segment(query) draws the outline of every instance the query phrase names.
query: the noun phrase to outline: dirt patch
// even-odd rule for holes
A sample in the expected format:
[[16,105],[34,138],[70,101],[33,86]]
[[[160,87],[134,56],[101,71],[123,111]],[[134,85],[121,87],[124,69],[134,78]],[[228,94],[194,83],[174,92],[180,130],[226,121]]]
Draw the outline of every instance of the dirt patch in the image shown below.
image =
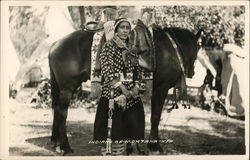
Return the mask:
[[[163,155],[238,155],[245,154],[245,144],[244,135],[245,130],[244,121],[235,120],[227,117],[221,116],[215,113],[205,111],[193,106],[190,110],[181,108],[174,110],[170,113],[163,111],[161,121],[159,126],[161,139],[166,140],[171,140],[171,142],[161,144],[164,150]],[[13,104],[10,110],[10,156],[57,156],[62,154],[52,151],[50,140],[52,120],[52,111],[49,109],[36,108],[32,105],[13,102]],[[96,156],[100,155],[100,146],[88,143],[92,140],[93,130],[93,125],[95,114],[88,111],[83,107],[81,108],[69,109],[67,124],[68,135],[71,146],[74,150],[73,156]],[[148,138],[150,126],[150,113],[146,112],[146,126],[145,137]],[[145,150],[147,150],[145,143],[140,146]]]

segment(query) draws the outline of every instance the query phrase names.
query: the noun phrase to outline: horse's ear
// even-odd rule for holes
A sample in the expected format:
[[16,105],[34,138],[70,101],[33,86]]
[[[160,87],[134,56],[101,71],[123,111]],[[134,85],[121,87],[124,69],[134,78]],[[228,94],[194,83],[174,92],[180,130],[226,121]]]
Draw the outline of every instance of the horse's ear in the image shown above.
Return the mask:
[[198,48],[202,47],[203,43],[202,45],[202,37],[204,33],[204,30],[202,29],[200,29],[195,35],[197,39],[197,42]]
[[197,33],[195,35],[197,39],[202,38],[200,37],[204,34],[204,30],[203,29],[199,29]]
[[142,20],[138,19],[137,21],[137,25],[140,25],[145,26],[144,22]]
[[137,23],[143,23],[143,22],[140,18],[139,20],[138,18]]
[[136,30],[132,29],[129,35],[129,44],[132,44],[130,45],[135,44],[135,31]]

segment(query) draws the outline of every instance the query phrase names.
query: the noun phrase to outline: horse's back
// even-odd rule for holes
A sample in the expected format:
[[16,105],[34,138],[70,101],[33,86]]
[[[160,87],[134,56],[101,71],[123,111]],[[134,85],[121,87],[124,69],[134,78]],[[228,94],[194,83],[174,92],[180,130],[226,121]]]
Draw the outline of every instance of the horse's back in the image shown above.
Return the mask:
[[[87,44],[84,43],[88,43],[90,40],[92,45],[93,33],[89,32],[87,32],[79,30],[79,31],[72,32],[72,33],[61,39],[53,43],[50,49],[50,53],[49,54],[51,58],[54,57],[61,56],[65,56],[71,52],[78,53],[74,51],[77,51],[82,45],[83,47]],[[89,45],[88,46],[89,48]]]

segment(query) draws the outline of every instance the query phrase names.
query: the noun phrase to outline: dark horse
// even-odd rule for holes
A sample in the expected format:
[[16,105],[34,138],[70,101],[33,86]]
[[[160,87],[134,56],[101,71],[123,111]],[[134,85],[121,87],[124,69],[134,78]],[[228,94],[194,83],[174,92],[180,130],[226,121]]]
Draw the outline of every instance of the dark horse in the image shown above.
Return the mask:
[[[51,76],[52,107],[54,110],[54,117],[53,121],[51,141],[60,144],[60,149],[64,151],[64,154],[73,152],[69,144],[66,129],[66,122],[69,103],[73,93],[82,82],[86,82],[90,78],[91,66],[91,47],[94,33],[85,31],[77,31],[73,33],[53,44],[50,50],[49,57],[49,61]],[[155,50],[155,68],[153,74],[153,85],[152,106],[150,139],[159,140],[158,129],[162,110],[165,99],[167,95],[167,91],[176,84],[177,80],[181,77],[182,71],[176,55],[176,51],[169,39],[164,32],[169,32],[176,41],[181,52],[182,53],[183,63],[188,72],[189,77],[193,75],[193,65],[197,55],[198,49],[197,43],[200,33],[199,31],[196,35],[187,30],[175,28],[167,29],[154,28],[153,33],[153,39]],[[138,50],[138,54],[144,59],[148,57],[147,55],[150,49],[146,47],[142,47],[141,44],[146,44],[141,42],[146,40],[144,35],[146,31],[149,36],[149,30],[142,24],[136,26],[135,31],[137,32],[138,38],[134,41]],[[155,144],[150,144],[150,149],[155,151],[160,150],[159,142]]]
[[[163,106],[169,89],[176,86],[178,82],[182,79],[184,75],[191,79],[194,74],[194,61],[196,60],[198,51],[200,47],[199,43],[199,39],[202,33],[202,29],[195,34],[185,29],[175,28],[165,28],[163,29],[155,27],[153,30],[153,41],[155,49],[155,64],[155,68],[153,74],[153,85],[151,101],[151,123],[150,140],[157,140],[147,145],[151,151],[162,152],[159,142],[159,129],[158,129],[162,111]],[[143,44],[149,43],[145,35],[140,37],[141,38],[137,38],[136,46],[138,55],[149,57],[150,47],[143,47]],[[137,32],[138,36],[145,34],[145,32],[149,32],[147,28],[141,23],[134,28],[133,32]],[[177,52],[179,52],[184,68],[183,72],[179,60],[177,56]],[[173,43],[168,36],[169,34],[175,42],[177,46],[178,51],[174,48]],[[153,68],[154,66],[150,66]]]

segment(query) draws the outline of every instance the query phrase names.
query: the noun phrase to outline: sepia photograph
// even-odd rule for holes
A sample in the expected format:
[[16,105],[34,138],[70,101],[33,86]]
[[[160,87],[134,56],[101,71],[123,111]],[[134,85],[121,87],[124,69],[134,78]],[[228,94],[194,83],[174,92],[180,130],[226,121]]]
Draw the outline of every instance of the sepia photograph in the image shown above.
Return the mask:
[[58,158],[75,159],[112,159],[116,158],[131,159],[220,159],[249,160],[249,1],[243,1],[58,1],[41,1],[1,1],[1,56],[0,135],[0,159],[54,159]]

